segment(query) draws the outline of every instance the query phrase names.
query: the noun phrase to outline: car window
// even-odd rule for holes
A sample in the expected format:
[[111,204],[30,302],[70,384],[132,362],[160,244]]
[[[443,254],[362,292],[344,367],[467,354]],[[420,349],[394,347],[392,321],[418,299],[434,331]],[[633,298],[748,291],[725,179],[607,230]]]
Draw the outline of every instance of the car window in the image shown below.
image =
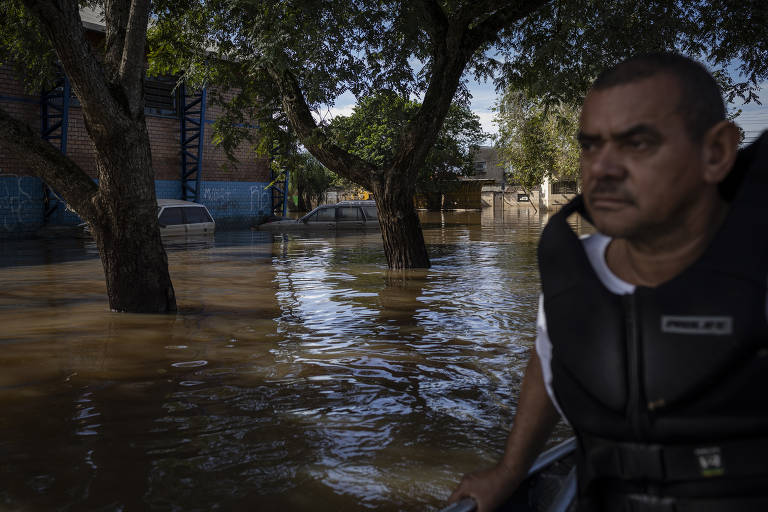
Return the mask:
[[359,207],[338,207],[337,210],[337,217],[339,221],[350,221],[363,220],[360,211]]
[[334,208],[324,208],[317,211],[317,212],[307,219],[308,222],[320,222],[335,221],[335,212]]
[[189,224],[204,223],[213,222],[207,212],[205,208],[201,207],[185,207],[184,212],[186,219],[186,223]]
[[166,226],[184,224],[181,207],[168,207],[163,210],[159,218],[159,224]]
[[378,219],[377,207],[365,207],[363,208],[366,218],[370,220],[374,220]]

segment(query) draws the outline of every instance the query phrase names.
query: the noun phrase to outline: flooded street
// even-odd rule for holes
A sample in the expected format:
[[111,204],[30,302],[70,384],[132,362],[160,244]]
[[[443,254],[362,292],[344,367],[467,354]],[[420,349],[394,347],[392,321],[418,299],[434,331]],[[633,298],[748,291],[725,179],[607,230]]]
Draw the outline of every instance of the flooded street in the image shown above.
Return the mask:
[[258,231],[220,232],[215,239],[168,242],[169,263],[180,312],[173,317],[108,313],[102,269],[92,242],[86,240],[0,241],[0,510],[157,510],[408,511],[439,510],[463,473],[494,462],[503,449],[529,347],[533,346],[538,292],[536,245],[545,217],[526,210],[420,213],[433,268],[419,271],[388,272],[378,231],[322,237],[316,234],[277,235]]

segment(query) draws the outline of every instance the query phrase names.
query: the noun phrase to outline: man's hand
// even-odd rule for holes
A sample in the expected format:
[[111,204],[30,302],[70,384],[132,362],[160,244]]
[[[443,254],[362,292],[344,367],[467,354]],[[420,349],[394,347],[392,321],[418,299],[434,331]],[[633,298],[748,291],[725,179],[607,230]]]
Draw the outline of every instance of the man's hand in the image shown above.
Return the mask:
[[511,476],[508,469],[499,464],[492,468],[467,474],[462,479],[458,487],[449,498],[449,503],[453,503],[465,497],[472,497],[477,503],[476,512],[492,512],[504,503],[513,493],[519,484],[519,480]]
[[478,503],[477,512],[492,512],[508,499],[527,475],[528,471],[543,447],[558,419],[558,415],[548,395],[544,382],[539,358],[534,350],[527,366],[521,389],[520,398],[512,429],[508,438],[504,455],[499,463],[494,468],[465,475],[459,486],[448,499],[452,503],[464,497],[473,497]]

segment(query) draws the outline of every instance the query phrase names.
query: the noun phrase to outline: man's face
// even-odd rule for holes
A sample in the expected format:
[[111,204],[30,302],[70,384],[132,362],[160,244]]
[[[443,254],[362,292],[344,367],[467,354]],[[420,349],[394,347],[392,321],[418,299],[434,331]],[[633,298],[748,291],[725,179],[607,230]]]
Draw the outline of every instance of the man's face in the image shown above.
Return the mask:
[[632,83],[589,92],[583,105],[579,137],[581,148],[581,166],[585,203],[597,229],[606,235],[630,239],[661,234],[681,221],[680,217],[697,199],[704,184],[700,171],[702,155],[701,146],[689,140],[681,114],[677,111],[679,88],[677,80],[667,75],[662,74]]

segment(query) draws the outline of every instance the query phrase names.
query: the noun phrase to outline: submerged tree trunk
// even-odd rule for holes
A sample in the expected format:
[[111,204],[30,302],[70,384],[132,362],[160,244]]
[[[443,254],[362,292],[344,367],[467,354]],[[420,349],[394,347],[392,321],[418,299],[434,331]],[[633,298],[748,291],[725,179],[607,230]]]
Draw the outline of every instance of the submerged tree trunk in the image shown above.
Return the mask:
[[419,219],[414,204],[415,187],[406,176],[390,171],[388,179],[382,180],[381,185],[374,183],[374,195],[377,205],[385,256],[390,269],[423,268],[428,268],[430,263]]
[[89,222],[96,241],[104,268],[110,307],[114,311],[146,313],[161,313],[176,311],[175,295],[168,270],[167,256],[161,241],[157,216],[157,205],[148,134],[145,123],[141,120],[130,124],[124,145],[101,152],[97,161],[100,176],[110,177],[99,182],[101,208],[94,219]]

